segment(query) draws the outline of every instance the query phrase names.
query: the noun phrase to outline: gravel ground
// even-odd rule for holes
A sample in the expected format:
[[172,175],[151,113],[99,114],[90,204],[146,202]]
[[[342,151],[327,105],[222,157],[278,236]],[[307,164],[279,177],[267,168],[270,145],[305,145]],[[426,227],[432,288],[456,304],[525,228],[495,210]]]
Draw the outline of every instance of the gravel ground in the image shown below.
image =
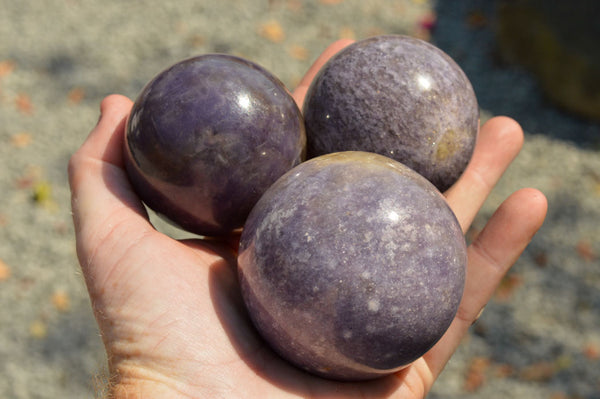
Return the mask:
[[[225,52],[240,55],[265,66],[292,88],[313,60],[332,41],[341,37],[361,38],[380,33],[400,33],[428,37],[458,61],[473,82],[485,117],[503,113],[520,121],[527,133],[525,148],[485,204],[474,225],[481,229],[497,205],[514,190],[529,185],[545,192],[551,208],[545,225],[524,253],[435,386],[430,398],[600,398],[600,156],[600,125],[580,120],[556,109],[541,96],[534,79],[525,72],[498,63],[493,38],[493,1],[433,2],[425,0],[340,0],[162,1],[20,0],[0,0],[0,215],[0,399],[93,397],[106,360],[75,256],[66,172],[67,159],[79,146],[98,117],[98,104],[105,95],[116,92],[135,97],[142,85],[163,68],[183,58],[205,52]],[[438,16],[435,29],[429,33],[427,20],[432,13]]]

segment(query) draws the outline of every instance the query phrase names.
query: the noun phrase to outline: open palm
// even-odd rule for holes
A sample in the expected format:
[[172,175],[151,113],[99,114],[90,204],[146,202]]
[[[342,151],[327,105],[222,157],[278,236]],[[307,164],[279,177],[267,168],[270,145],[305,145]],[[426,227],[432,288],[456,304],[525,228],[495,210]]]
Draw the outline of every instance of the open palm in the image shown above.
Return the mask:
[[[69,172],[78,255],[108,356],[113,398],[122,398],[423,398],[506,272],[522,252],[543,221],[546,211],[546,199],[537,190],[525,189],[516,192],[503,203],[470,247],[466,288],[457,317],[445,335],[427,354],[396,374],[373,381],[357,383],[342,383],[311,376],[289,365],[272,352],[257,335],[245,312],[237,284],[235,256],[235,237],[222,241],[200,239],[177,241],[155,230],[149,221],[143,205],[131,188],[123,167],[122,153],[125,121],[133,103],[127,98],[113,94],[102,102],[100,120],[83,145],[70,159]],[[473,158],[463,176],[445,195],[465,232],[492,188],[522,147],[523,135],[519,125],[509,118],[499,117],[491,120],[482,127]],[[349,42],[335,42],[313,65],[294,93],[297,102],[301,104],[309,83],[326,60]]]

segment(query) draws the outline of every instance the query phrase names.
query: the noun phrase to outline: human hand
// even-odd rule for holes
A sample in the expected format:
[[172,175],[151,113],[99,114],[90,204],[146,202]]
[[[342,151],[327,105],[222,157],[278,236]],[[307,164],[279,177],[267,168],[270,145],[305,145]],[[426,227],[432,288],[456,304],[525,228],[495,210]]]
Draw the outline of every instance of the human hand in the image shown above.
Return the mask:
[[[107,354],[111,384],[109,397],[120,398],[419,398],[424,397],[509,268],[514,263],[543,222],[547,207],[546,198],[537,190],[523,189],[510,196],[498,209],[468,249],[469,259],[465,292],[456,318],[443,338],[427,353],[410,366],[391,376],[367,382],[353,383],[331,381],[309,375],[289,365],[270,350],[256,333],[244,309],[237,283],[235,252],[236,236],[225,240],[175,240],[155,230],[142,204],[130,186],[123,165],[124,125],[132,104],[128,98],[112,95],[102,101],[100,120],[82,146],[72,157],[68,166],[78,256]],[[518,124],[507,117],[492,118],[482,128],[471,163],[459,181],[445,193],[465,232],[489,193],[522,146],[523,134]],[[335,42],[313,65],[294,93],[295,100],[301,105],[309,83],[325,61],[349,42]]]

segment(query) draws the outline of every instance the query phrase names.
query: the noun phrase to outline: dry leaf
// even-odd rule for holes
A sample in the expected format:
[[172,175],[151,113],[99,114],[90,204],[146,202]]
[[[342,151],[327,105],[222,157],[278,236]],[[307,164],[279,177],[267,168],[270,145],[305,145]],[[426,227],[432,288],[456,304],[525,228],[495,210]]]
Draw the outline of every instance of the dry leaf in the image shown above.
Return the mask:
[[386,33],[386,31],[379,27],[368,27],[366,31],[366,35],[367,37],[374,36],[382,35]]
[[286,4],[287,8],[291,11],[296,12],[300,11],[303,7],[303,4],[302,0],[288,0]]
[[52,298],[52,302],[54,306],[58,311],[65,312],[69,310],[70,308],[70,299],[67,293],[61,290],[60,290],[53,292]]
[[25,132],[21,132],[21,133],[14,134],[11,138],[11,145],[17,148],[23,148],[28,146],[32,141],[32,135],[29,133]]
[[60,235],[64,235],[68,233],[69,229],[68,228],[68,224],[63,221],[57,221],[54,225],[53,227],[53,231]]
[[19,278],[18,283],[19,287],[21,291],[22,292],[26,291],[30,289],[36,284],[36,280],[34,278],[30,277],[24,277],[20,279]]
[[79,104],[83,100],[85,96],[85,92],[83,88],[77,87],[69,91],[68,95],[68,99],[71,104]]
[[291,56],[295,59],[302,61],[307,60],[309,56],[309,51],[305,47],[298,45],[293,45],[289,48],[289,52]]
[[486,380],[486,372],[489,367],[491,363],[490,359],[483,357],[474,357],[471,361],[465,377],[464,386],[465,391],[469,392],[473,392],[481,388],[485,384]]
[[508,364],[498,364],[494,369],[494,375],[498,378],[505,378],[513,376],[515,373],[514,367]]
[[49,182],[42,181],[38,181],[35,185],[33,189],[33,198],[35,202],[42,203],[49,201],[52,197],[52,187]]
[[29,166],[22,175],[15,180],[15,184],[17,188],[22,189],[28,189],[32,187],[37,182],[42,178],[43,172],[41,168],[36,166]]
[[583,352],[585,357],[590,360],[599,360],[600,358],[600,348],[599,346],[592,343],[588,343],[584,348]]
[[576,250],[579,256],[586,261],[590,262],[596,260],[597,256],[590,242],[585,240],[581,240],[583,241],[578,242],[576,246]]
[[0,258],[0,282],[5,281],[9,278],[11,274],[11,270],[7,264],[3,261]]
[[43,181],[37,181],[33,186],[33,194],[32,196],[35,203],[49,211],[55,212],[58,208],[58,205],[53,196],[52,191],[52,186],[49,182]]
[[205,37],[199,34],[195,34],[190,36],[188,40],[191,46],[195,48],[202,47],[206,42],[206,41]]
[[174,25],[174,32],[180,35],[184,35],[189,30],[189,26],[186,22],[179,20],[181,21],[177,21]]
[[35,179],[30,176],[26,175],[20,177],[15,180],[15,186],[19,189],[26,189],[30,188],[34,185],[35,181]]
[[47,328],[46,323],[40,320],[36,320],[30,324],[29,331],[30,335],[35,338],[38,339],[42,339],[46,337],[47,335]]
[[535,363],[528,366],[521,370],[519,374],[521,379],[526,381],[535,382],[544,382],[552,379],[558,370],[556,364],[552,362],[543,361],[541,362]]
[[522,284],[523,280],[522,276],[515,273],[511,273],[504,277],[500,283],[497,289],[496,294],[496,298],[501,301],[506,301],[510,299],[514,293]]
[[339,35],[338,35],[340,39],[346,39],[355,40],[356,36],[354,31],[349,27],[342,27],[339,32]]
[[29,115],[33,113],[33,105],[30,98],[27,94],[22,93],[17,96],[15,100],[15,104],[17,108],[21,113]]
[[566,354],[564,355],[558,356],[555,360],[554,364],[557,372],[563,370],[567,369],[571,367],[573,363],[573,359],[570,355]]
[[542,268],[547,266],[548,262],[548,257],[546,252],[542,251],[541,251],[534,256],[534,261],[537,266],[542,267]]
[[411,34],[412,37],[425,41],[431,41],[431,37],[432,37],[431,31],[424,29],[420,28],[416,28]]
[[260,27],[259,32],[261,36],[275,43],[281,43],[285,38],[285,34],[283,28],[279,22],[274,20],[263,23]]
[[433,12],[427,12],[418,22],[418,26],[423,29],[428,31],[432,31],[435,27],[437,23],[437,15]]
[[475,29],[482,28],[488,25],[488,20],[486,16],[480,11],[478,10],[473,10],[468,14],[467,19],[466,21],[468,26]]
[[4,60],[6,61],[0,61],[0,78],[7,76],[12,73],[16,66],[14,62],[9,60]]

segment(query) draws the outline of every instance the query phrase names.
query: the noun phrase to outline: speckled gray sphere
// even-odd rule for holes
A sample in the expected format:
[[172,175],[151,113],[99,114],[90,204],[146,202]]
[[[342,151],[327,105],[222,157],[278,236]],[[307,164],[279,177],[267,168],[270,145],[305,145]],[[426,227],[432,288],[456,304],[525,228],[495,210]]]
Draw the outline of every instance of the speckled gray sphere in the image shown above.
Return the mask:
[[241,290],[250,315],[259,332],[278,354],[300,368],[326,378],[342,380],[365,380],[387,375],[408,365],[432,347],[446,331],[455,316],[463,292],[467,257],[465,241],[455,216],[438,190],[428,181],[406,166],[379,154],[360,152],[342,152],[318,157],[300,164],[277,181],[259,201],[249,216],[241,237],[238,267]]
[[479,108],[472,85],[462,70],[448,55],[428,42],[402,35],[383,35],[353,43],[331,58],[318,74],[308,91],[303,107],[307,134],[307,150],[309,158],[327,153],[352,150],[375,152],[392,158],[416,170],[442,191],[450,187],[463,172],[472,155],[479,126]]
[[267,188],[278,178],[303,160],[305,151],[305,134],[302,116],[294,100],[281,82],[262,67],[238,57],[218,54],[206,54],[181,61],[161,72],[146,85],[134,103],[127,125],[124,152],[126,169],[136,192],[147,205],[173,223],[196,234],[211,236],[227,234],[241,227],[253,206]]

